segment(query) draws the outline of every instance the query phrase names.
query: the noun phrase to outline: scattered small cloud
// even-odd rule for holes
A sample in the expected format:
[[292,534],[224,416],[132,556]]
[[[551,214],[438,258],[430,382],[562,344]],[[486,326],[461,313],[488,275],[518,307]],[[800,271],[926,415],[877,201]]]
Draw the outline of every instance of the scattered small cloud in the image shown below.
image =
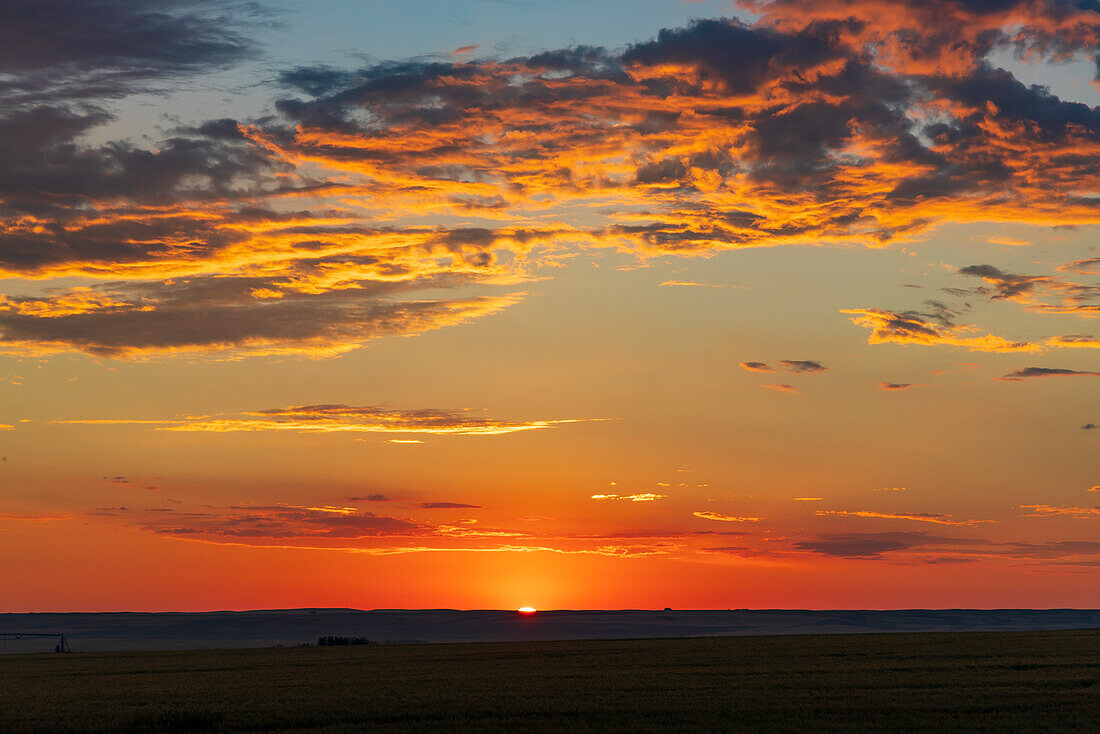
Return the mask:
[[703,519],[724,522],[759,522],[762,518],[753,517],[728,515],[710,511],[694,511],[693,516]]
[[886,391],[901,391],[915,386],[911,383],[903,383],[882,382],[878,383],[880,389]]
[[1092,335],[1086,334],[1069,334],[1052,337],[1047,339],[1044,345],[1057,348],[1084,348],[1093,349],[1100,348],[1100,339]]
[[760,387],[771,390],[785,393],[795,395],[801,394],[801,390],[789,384],[762,384]]
[[786,371],[798,374],[813,373],[825,372],[828,368],[822,365],[820,362],[812,360],[780,360],[780,366]]
[[756,372],[775,372],[775,369],[766,363],[760,362],[741,362],[740,366],[746,370]]
[[1002,353],[1007,352],[1036,351],[1039,346],[1028,342],[1014,341],[996,335],[970,336],[974,331],[973,327],[959,326],[951,322],[946,314],[935,313],[899,312],[874,308],[860,309],[845,309],[840,313],[848,314],[852,323],[870,329],[869,344],[890,344],[936,346],[940,345],[962,347],[974,351]]
[[962,526],[971,526],[994,522],[989,520],[954,520],[952,515],[941,513],[880,512],[864,510],[849,511],[845,510],[820,510],[813,513],[818,516],[852,517],[859,518],[905,520],[943,525]]
[[1100,377],[1100,372],[1088,371],[1080,371],[1071,369],[1059,368],[1029,367],[1025,367],[1010,372],[996,379],[1004,381],[1020,381],[1028,378],[1058,376],[1087,376]]
[[641,493],[629,495],[609,494],[594,494],[590,496],[590,499],[599,501],[608,500],[638,502],[648,502],[666,499],[667,495],[652,493]]
[[364,496],[355,496],[347,497],[346,500],[350,502],[387,502],[398,501],[394,498],[388,497],[387,495],[379,493],[375,493]]
[[820,501],[826,498],[820,497],[795,497],[792,501]]
[[422,509],[483,509],[483,507],[478,505],[452,502],[423,502],[418,506]]
[[873,491],[877,492],[881,491],[890,492],[902,492],[907,491],[907,487],[882,487],[880,488],[873,488]]
[[672,280],[660,282],[659,287],[685,287],[724,288],[751,289],[751,287],[743,285],[725,284],[709,284],[692,281]]
[[1014,247],[1031,245],[1032,243],[1026,240],[1000,236],[1001,237],[991,237],[987,240],[990,244],[994,244]]
[[1093,430],[1098,428],[1097,424],[1091,423],[1087,423],[1082,426],[1082,430]]
[[1061,271],[1082,274],[1100,274],[1100,258],[1089,258],[1068,263],[1058,268]]
[[1075,507],[1060,507],[1041,504],[1033,505],[1019,505],[1020,509],[1030,511],[1024,515],[1027,517],[1041,517],[1066,516],[1080,519],[1100,517],[1100,507],[1091,507],[1087,508]]

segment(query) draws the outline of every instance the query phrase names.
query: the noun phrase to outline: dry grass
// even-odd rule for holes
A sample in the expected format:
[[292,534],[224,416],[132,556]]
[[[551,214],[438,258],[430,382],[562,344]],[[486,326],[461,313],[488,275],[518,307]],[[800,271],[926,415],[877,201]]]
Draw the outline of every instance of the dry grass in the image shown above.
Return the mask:
[[515,731],[902,732],[1039,732],[1100,731],[1100,631],[851,635],[278,649],[0,656],[0,732],[206,731]]

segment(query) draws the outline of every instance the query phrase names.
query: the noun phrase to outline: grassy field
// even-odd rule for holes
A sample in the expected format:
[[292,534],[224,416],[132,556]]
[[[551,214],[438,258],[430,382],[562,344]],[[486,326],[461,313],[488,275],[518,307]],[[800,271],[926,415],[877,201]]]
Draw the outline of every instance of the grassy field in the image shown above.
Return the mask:
[[225,651],[11,655],[0,657],[0,732],[191,731],[530,731],[885,732],[1100,732],[1100,631],[1064,632],[841,635],[654,640],[261,649]]

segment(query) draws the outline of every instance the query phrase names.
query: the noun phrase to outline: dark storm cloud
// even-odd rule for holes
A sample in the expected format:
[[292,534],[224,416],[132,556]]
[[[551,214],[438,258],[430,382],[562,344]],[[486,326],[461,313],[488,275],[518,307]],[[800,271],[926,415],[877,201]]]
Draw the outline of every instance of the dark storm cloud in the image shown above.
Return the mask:
[[1027,367],[1012,371],[996,379],[1007,381],[1019,381],[1027,378],[1057,376],[1100,376],[1100,372],[1083,371],[1061,368]]

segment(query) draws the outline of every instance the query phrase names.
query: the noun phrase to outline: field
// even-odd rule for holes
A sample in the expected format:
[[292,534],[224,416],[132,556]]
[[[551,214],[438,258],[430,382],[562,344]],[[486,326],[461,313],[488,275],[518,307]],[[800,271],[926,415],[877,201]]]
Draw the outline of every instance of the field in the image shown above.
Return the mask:
[[316,647],[177,652],[10,655],[0,657],[0,732],[191,731],[516,731],[899,732],[1029,732],[1100,731],[1100,631],[938,633],[348,647]]

